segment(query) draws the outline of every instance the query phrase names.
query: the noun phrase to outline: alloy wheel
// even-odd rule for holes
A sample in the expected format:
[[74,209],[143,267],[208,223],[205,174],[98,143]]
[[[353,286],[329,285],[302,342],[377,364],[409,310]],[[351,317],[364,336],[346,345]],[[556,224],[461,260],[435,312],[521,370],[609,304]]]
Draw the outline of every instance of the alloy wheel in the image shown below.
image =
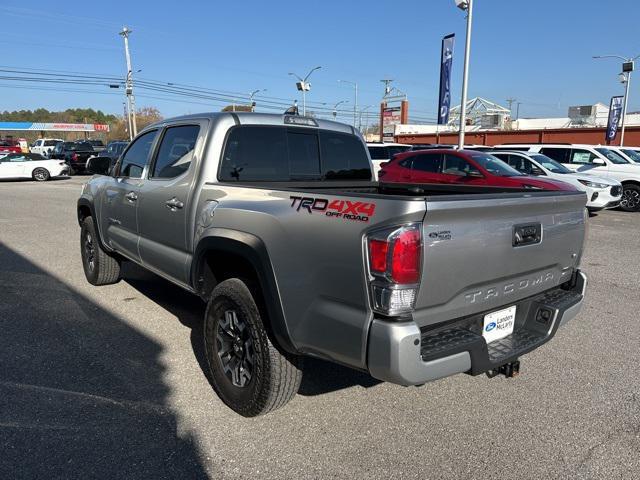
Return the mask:
[[633,189],[625,189],[623,192],[622,198],[620,203],[621,207],[627,209],[632,210],[636,210],[640,205],[640,191]]
[[218,355],[222,365],[224,373],[231,381],[234,386],[240,387],[244,387],[248,385],[253,375],[255,359],[255,352],[252,338],[248,326],[238,315],[235,310],[226,310],[219,320],[216,332],[216,339]]
[[95,264],[96,260],[95,255],[95,248],[92,237],[90,233],[86,233],[85,238],[84,244],[85,256],[88,267],[92,272],[95,268]]

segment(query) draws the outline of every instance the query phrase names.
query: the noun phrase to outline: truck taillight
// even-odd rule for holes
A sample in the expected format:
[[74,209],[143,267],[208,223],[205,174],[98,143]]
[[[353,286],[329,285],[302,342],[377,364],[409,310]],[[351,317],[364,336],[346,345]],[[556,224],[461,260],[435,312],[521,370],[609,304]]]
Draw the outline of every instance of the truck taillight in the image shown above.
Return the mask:
[[373,307],[374,311],[387,315],[407,314],[413,310],[420,280],[422,259],[421,260],[422,244],[421,224],[410,225],[372,232],[367,239],[368,249],[368,264]]
[[71,157],[72,162],[73,161],[77,161],[78,155],[77,157],[77,153],[73,153]]

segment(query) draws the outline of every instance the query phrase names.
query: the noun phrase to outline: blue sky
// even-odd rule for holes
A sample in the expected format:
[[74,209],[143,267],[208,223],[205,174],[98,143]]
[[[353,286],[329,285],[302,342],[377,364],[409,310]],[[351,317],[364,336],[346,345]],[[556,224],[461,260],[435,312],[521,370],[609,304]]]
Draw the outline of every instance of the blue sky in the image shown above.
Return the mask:
[[[338,78],[359,82],[360,105],[378,105],[383,91],[382,78],[395,78],[395,85],[409,95],[411,116],[424,119],[436,117],[440,37],[453,32],[457,34],[453,71],[453,103],[459,102],[465,25],[464,13],[455,8],[453,0],[371,1],[247,1],[171,2],[167,8],[164,2],[81,2],[73,0],[58,2],[7,0],[0,7],[3,29],[0,44],[3,66],[120,75],[125,71],[122,40],[117,34],[124,23],[132,29],[131,46],[134,66],[140,78],[201,86],[238,93],[266,87],[265,95],[291,101],[298,97],[289,71],[304,76],[312,66],[323,66],[311,76],[312,89],[306,100],[331,105],[340,100],[350,100],[344,108],[353,108],[353,88],[337,82]],[[616,77],[621,68],[617,60],[592,60],[591,55],[613,53],[632,56],[640,53],[638,30],[640,7],[638,0],[528,0],[475,0],[469,91],[470,97],[481,96],[505,105],[508,97],[518,98],[521,116],[565,116],[569,105],[605,102],[623,90]],[[115,113],[122,112],[122,96],[116,90],[100,87],[63,87],[75,92],[13,88],[14,83],[0,79],[0,109],[92,107]],[[222,108],[222,104],[183,100],[160,100],[157,93],[137,91],[138,106],[157,106],[165,116]],[[630,110],[640,110],[640,74],[631,85]],[[76,91],[90,88],[91,93]]]

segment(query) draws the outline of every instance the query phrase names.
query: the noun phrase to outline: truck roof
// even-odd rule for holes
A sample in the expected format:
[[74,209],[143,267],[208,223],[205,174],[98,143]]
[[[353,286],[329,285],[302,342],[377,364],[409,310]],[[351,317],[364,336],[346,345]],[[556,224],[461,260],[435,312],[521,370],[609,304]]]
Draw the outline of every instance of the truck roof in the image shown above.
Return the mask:
[[237,123],[241,125],[282,125],[312,128],[318,128],[352,134],[357,134],[357,131],[350,125],[338,122],[306,116],[249,112],[205,112],[203,113],[186,115],[164,119],[145,128],[146,131],[149,128],[186,120],[205,119],[214,120],[231,116],[235,118]]

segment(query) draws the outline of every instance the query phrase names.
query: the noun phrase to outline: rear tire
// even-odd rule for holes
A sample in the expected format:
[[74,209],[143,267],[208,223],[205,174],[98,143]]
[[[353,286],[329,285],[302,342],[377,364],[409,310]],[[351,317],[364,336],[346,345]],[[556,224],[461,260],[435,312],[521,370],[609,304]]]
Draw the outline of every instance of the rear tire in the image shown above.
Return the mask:
[[215,390],[224,403],[242,416],[251,417],[265,414],[283,406],[294,397],[299,388],[303,373],[299,367],[300,359],[278,350],[270,340],[255,300],[247,285],[241,279],[233,278],[222,282],[214,288],[206,309],[204,325],[205,350]]
[[50,178],[50,172],[44,168],[40,167],[35,169],[34,169],[32,173],[32,178],[35,180],[40,182],[49,180]]
[[81,252],[83,268],[87,281],[93,285],[99,286],[117,283],[120,279],[120,261],[115,257],[107,253],[102,247],[97,237],[95,225],[93,219],[90,215],[83,220],[81,230]]
[[640,211],[640,186],[633,184],[627,184],[623,186],[623,193],[622,198],[620,204],[620,208],[625,211],[630,212],[636,212]]

